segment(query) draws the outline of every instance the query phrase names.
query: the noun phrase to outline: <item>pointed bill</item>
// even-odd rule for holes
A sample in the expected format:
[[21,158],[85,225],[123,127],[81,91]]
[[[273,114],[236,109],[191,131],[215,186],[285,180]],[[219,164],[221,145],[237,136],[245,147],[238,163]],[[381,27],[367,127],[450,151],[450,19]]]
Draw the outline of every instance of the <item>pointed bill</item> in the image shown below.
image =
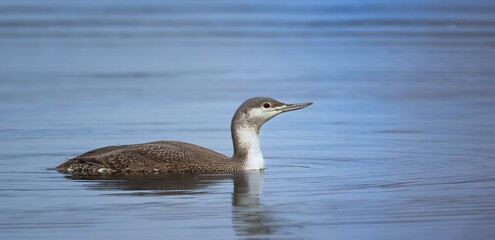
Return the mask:
[[287,104],[278,108],[278,110],[282,110],[280,111],[285,112],[292,111],[302,109],[313,104],[312,102],[307,102],[309,103],[303,103],[291,104]]

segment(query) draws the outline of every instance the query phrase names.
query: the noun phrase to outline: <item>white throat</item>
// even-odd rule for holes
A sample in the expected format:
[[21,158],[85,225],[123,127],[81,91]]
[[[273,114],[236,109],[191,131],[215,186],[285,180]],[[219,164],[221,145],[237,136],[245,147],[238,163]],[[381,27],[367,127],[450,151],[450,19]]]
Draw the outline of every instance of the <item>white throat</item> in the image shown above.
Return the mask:
[[246,154],[245,165],[245,170],[259,170],[264,168],[264,160],[261,151],[259,143],[259,135],[257,131],[252,128],[241,128],[236,132],[237,134],[238,143],[243,150],[244,150]]

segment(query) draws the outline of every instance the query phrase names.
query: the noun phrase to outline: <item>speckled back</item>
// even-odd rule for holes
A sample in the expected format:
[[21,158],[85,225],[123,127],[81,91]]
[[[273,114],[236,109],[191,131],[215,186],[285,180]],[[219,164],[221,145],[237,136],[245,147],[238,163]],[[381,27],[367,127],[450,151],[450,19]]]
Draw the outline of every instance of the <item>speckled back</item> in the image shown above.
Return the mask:
[[130,145],[114,146],[104,147],[87,152],[68,161],[57,167],[58,171],[74,174],[82,174],[95,175],[113,173],[123,173],[140,172],[144,173],[163,172],[197,172],[214,173],[242,171],[244,166],[243,162],[235,160],[214,151],[195,145],[183,142],[167,141],[161,141],[149,143]]

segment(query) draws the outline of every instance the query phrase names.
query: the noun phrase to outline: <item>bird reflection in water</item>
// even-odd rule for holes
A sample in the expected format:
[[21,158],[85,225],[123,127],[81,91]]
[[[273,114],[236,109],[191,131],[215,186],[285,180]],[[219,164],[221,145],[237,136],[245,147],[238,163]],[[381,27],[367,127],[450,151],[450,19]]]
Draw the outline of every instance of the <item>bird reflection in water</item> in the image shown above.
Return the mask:
[[242,237],[269,235],[272,231],[265,223],[269,220],[260,207],[260,196],[263,179],[263,172],[259,171],[254,171],[241,174],[233,175],[234,183],[232,218],[232,224],[237,236]]
[[155,175],[118,175],[96,176],[86,176],[68,175],[64,177],[74,180],[85,180],[88,188],[96,190],[115,190],[130,191],[124,195],[153,195],[157,196],[176,195],[207,194],[209,191],[200,191],[214,184],[227,180],[232,179],[234,183],[234,188],[232,198],[232,226],[237,236],[241,238],[271,238],[275,232],[282,233],[276,230],[276,226],[272,223],[281,221],[269,216],[268,212],[263,210],[260,206],[260,196],[263,180],[263,171],[250,171],[245,173],[233,174],[195,174],[175,173]]
[[73,180],[89,180],[89,184],[88,187],[95,190],[115,190],[130,191],[127,193],[123,193],[123,195],[180,195],[204,193],[199,191],[218,181],[232,179],[232,174],[211,175],[176,173],[171,173],[169,174],[143,175],[138,174],[120,175],[85,176],[71,175],[64,176]]

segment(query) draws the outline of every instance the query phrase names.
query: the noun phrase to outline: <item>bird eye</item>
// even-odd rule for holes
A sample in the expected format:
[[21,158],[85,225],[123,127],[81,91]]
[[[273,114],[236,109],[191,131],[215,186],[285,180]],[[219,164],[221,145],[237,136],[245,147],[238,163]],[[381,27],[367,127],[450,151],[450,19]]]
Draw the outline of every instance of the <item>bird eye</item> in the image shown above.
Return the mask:
[[264,103],[263,106],[265,108],[269,108],[271,105],[268,103]]

